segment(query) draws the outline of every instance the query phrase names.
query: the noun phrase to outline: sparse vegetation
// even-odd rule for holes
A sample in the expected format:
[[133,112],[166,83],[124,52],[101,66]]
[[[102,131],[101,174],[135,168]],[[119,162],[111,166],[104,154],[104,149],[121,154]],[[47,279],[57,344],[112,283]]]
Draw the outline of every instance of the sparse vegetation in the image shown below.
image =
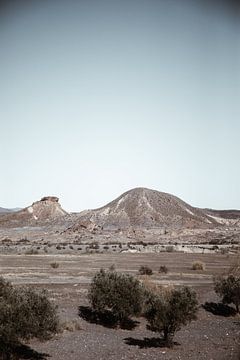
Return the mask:
[[28,237],[23,237],[25,238],[21,238],[19,241],[19,243],[24,243],[22,244],[26,243],[29,243],[30,241],[26,238]]
[[149,266],[143,265],[139,268],[139,274],[142,275],[149,275],[149,276],[153,274],[153,271],[152,270]]
[[159,273],[166,273],[164,274],[168,273],[168,269],[167,266],[163,265],[159,267]]
[[231,303],[235,305],[237,313],[239,313],[240,299],[240,277],[231,274],[226,277],[222,276],[214,279],[214,287],[215,291],[222,299],[223,304],[231,304]]
[[222,255],[228,254],[229,250],[228,248],[221,248],[220,251]]
[[97,241],[93,241],[93,242],[89,244],[89,249],[99,249],[99,245]]
[[79,321],[76,319],[72,320],[66,321],[62,323],[61,323],[60,327],[60,331],[67,331],[72,332],[76,331],[81,330],[81,326]]
[[59,267],[59,263],[57,262],[54,262],[50,263],[50,265],[53,269],[57,269]]
[[12,242],[12,240],[11,239],[6,237],[7,238],[2,239],[1,242],[3,244],[11,244]]
[[113,264],[109,267],[109,271],[116,271],[116,267],[115,264]]
[[23,341],[28,340],[34,337],[41,340],[45,340],[58,331],[58,319],[55,306],[50,302],[45,291],[39,292],[27,287],[14,287],[8,282],[1,277],[0,280],[0,354],[3,359],[11,359],[12,349]]
[[127,274],[121,274],[114,271],[106,271],[102,269],[94,276],[91,284],[88,295],[92,308],[102,313],[105,310],[111,310],[113,314],[120,323],[126,320],[130,316],[138,316],[141,312],[144,300],[144,288],[140,281],[136,279],[132,276]]
[[166,252],[173,252],[174,250],[174,246],[173,245],[169,245],[167,246],[166,247]]
[[25,255],[35,255],[39,254],[39,251],[37,249],[31,248],[27,250],[26,249]]
[[175,289],[163,291],[157,294],[152,292],[148,293],[147,309],[145,313],[145,316],[149,323],[149,329],[156,332],[163,333],[163,339],[167,346],[171,347],[173,344],[173,339],[175,332],[179,330],[184,325],[185,325],[191,321],[196,319],[196,314],[198,306],[196,295],[194,291],[187,287],[184,287],[180,289]]
[[192,264],[192,270],[199,270],[204,271],[205,269],[205,263],[204,263],[201,261],[194,261]]

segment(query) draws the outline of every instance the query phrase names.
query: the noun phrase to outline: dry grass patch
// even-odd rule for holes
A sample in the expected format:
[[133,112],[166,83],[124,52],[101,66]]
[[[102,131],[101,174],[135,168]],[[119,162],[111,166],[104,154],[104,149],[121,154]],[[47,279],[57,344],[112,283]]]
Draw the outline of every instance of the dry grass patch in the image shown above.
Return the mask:
[[204,271],[206,267],[205,263],[201,261],[196,261],[192,263],[192,270],[199,270]]
[[73,320],[66,321],[62,323],[61,322],[60,329],[62,332],[64,331],[68,331],[71,332],[78,331],[82,329],[80,323],[77,319],[75,319]]

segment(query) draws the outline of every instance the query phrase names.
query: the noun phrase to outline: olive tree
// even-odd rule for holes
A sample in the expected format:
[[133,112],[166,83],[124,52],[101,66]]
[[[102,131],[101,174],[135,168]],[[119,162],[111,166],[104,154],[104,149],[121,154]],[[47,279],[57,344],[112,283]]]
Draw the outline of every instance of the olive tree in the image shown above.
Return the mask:
[[114,271],[106,271],[102,269],[96,273],[90,286],[88,297],[92,307],[99,312],[106,310],[111,310],[116,319],[121,322],[131,316],[136,316],[140,314],[144,300],[144,289],[139,280],[130,275],[118,273]]
[[19,345],[22,341],[31,339],[35,337],[41,340],[45,340],[58,331],[58,317],[56,312],[56,308],[49,300],[45,291],[36,291],[26,286],[15,287],[1,277],[0,278],[0,355],[8,359],[10,358],[11,350],[14,346]]
[[163,291],[159,293],[149,293],[147,303],[146,309],[145,316],[149,323],[149,328],[153,331],[163,333],[163,338],[167,346],[172,346],[173,342],[173,338],[176,331],[180,330],[180,328],[196,318],[196,314],[198,306],[198,304],[195,291],[188,287],[183,287],[179,289],[172,289],[169,291]]
[[240,277],[229,274],[226,278],[223,276],[214,279],[214,288],[216,293],[221,297],[222,297],[222,302],[225,304],[231,304],[231,303],[235,305],[237,313],[239,313],[240,297]]

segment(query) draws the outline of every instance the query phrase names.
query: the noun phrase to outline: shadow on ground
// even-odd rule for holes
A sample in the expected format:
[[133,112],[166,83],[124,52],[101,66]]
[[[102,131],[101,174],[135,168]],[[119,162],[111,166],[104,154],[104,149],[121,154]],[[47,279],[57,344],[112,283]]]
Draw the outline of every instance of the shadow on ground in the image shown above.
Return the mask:
[[86,321],[92,323],[104,326],[104,327],[113,328],[119,328],[123,329],[130,330],[134,329],[139,323],[138,321],[133,320],[129,318],[119,323],[118,319],[117,319],[111,311],[107,310],[103,311],[104,312],[99,312],[87,306],[80,306],[79,309],[79,316]]
[[34,350],[30,347],[26,345],[19,344],[19,345],[12,346],[9,348],[8,349],[8,354],[5,353],[5,350],[2,358],[0,353],[0,359],[20,359],[39,360],[45,360],[50,356],[49,354],[41,353],[38,352]]
[[227,317],[233,316],[237,313],[235,309],[227,305],[221,303],[207,302],[201,306],[207,311],[213,313],[211,314]]
[[[127,345],[136,346],[137,346],[142,349],[143,348],[159,348],[168,347],[168,346],[165,340],[161,338],[151,338],[137,339],[130,337],[129,338],[125,338],[124,340]],[[177,345],[180,343],[174,342],[173,341],[172,346]]]

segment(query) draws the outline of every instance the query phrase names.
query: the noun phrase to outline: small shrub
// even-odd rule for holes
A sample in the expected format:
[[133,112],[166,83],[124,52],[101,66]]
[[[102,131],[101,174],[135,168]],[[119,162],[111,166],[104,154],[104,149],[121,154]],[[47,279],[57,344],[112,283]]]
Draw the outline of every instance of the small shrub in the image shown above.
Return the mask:
[[90,249],[99,249],[99,243],[96,241],[92,241],[94,242],[90,243],[89,248]]
[[22,341],[37,338],[41,340],[49,339],[51,335],[57,332],[59,324],[55,306],[48,299],[46,291],[36,291],[25,286],[18,287],[14,287],[8,282],[1,277],[0,280],[0,356],[5,356],[6,359],[11,359],[13,348],[21,344]]
[[12,240],[11,239],[6,237],[7,238],[2,239],[1,243],[2,241],[2,244],[4,244],[12,243]]
[[22,244],[26,243],[29,243],[30,241],[26,238],[28,237],[23,237],[25,238],[21,238],[19,241],[19,243],[24,243]]
[[172,245],[168,245],[170,246],[166,246],[166,252],[173,252],[174,250],[174,246]]
[[168,269],[167,266],[163,265],[159,267],[159,273],[166,273],[164,274],[168,273]]
[[57,269],[59,267],[59,263],[57,262],[54,262],[50,263],[50,265],[53,269]]
[[28,249],[25,253],[25,255],[35,255],[39,254],[38,250],[36,249],[30,248],[32,249]]
[[223,255],[228,254],[229,250],[230,249],[225,248],[221,248],[220,251],[221,254]]
[[139,268],[139,274],[142,275],[149,275],[149,276],[153,274],[153,272],[151,268],[147,266],[143,265]]
[[205,264],[203,262],[199,261],[196,261],[192,263],[192,270],[199,270],[204,271],[205,269]]
[[223,304],[229,304],[233,303],[235,305],[237,313],[239,313],[240,299],[240,278],[239,276],[235,276],[230,274],[226,278],[222,276],[219,277],[214,279],[214,289],[215,291],[222,299]]
[[138,279],[135,279],[132,275],[118,273],[114,271],[106,271],[102,269],[94,276],[91,284],[88,295],[89,300],[93,309],[101,313],[107,310],[111,310],[116,319],[121,323],[125,321],[130,316],[135,315],[139,315],[141,312],[144,300],[144,290],[143,286]]
[[67,331],[72,332],[76,331],[81,330],[81,326],[78,320],[74,319],[74,320],[63,322],[60,326],[60,331]]
[[148,296],[147,305],[147,309],[145,313],[145,316],[149,323],[149,329],[153,331],[163,333],[163,338],[167,346],[173,346],[173,339],[175,332],[179,330],[184,325],[185,325],[191,321],[196,319],[196,315],[198,304],[195,292],[191,289],[187,287],[181,287],[183,288],[164,291],[159,294],[149,292]]
[[116,271],[116,267],[115,264],[113,264],[109,267],[109,271]]

